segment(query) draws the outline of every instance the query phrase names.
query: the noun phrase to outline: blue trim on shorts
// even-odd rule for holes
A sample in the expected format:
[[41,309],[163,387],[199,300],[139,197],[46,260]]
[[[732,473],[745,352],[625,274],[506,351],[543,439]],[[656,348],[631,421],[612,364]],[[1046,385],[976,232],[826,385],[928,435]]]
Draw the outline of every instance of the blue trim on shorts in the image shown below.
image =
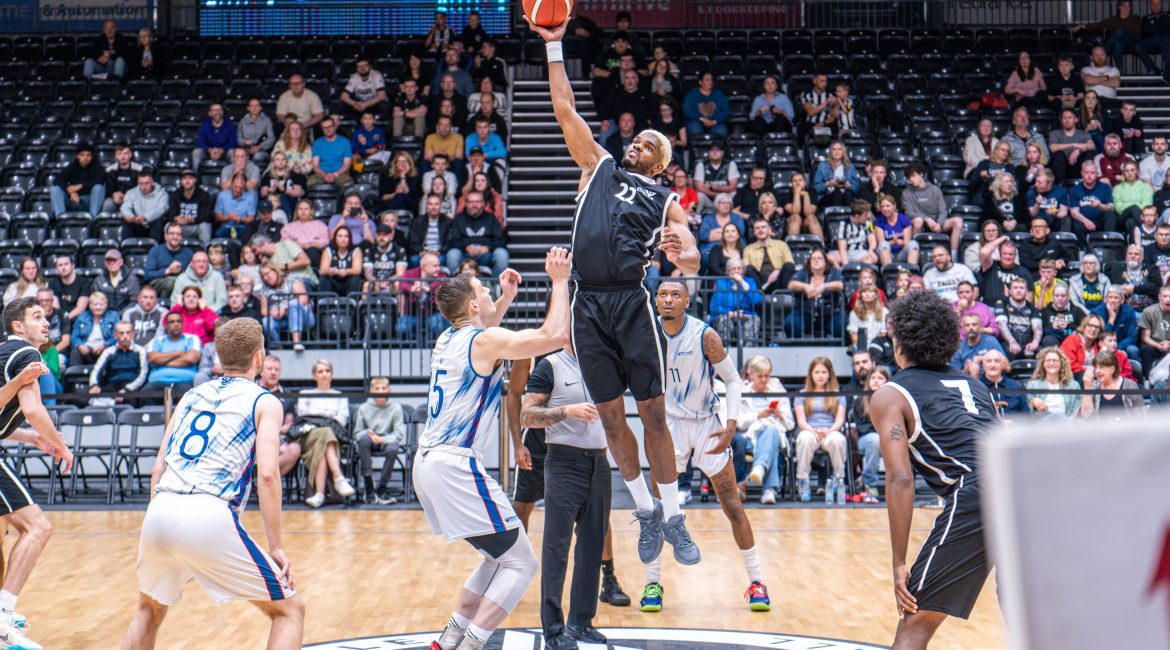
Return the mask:
[[238,516],[233,510],[232,517],[237,533],[264,580],[271,600],[277,601],[286,599],[282,587],[275,573],[265,558],[263,554],[240,525]]
[[477,489],[484,503],[487,513],[496,533],[503,533],[507,530],[497,506],[492,499],[484,477],[477,468],[475,458],[469,458],[470,469],[475,480]]

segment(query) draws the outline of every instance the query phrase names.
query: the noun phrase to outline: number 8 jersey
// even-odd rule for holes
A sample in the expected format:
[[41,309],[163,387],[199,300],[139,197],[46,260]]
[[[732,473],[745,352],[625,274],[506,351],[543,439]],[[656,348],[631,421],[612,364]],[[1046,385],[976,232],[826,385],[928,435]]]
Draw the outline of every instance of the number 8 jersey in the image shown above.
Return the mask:
[[164,459],[167,467],[156,490],[181,494],[204,493],[223,499],[238,511],[247,501],[255,458],[256,425],[255,420],[255,407],[260,397],[269,392],[253,382],[242,378],[223,377],[203,384],[187,392],[175,409],[175,425],[168,443]]
[[486,445],[498,438],[498,431],[503,371],[503,364],[499,362],[489,375],[479,375],[472,366],[471,349],[475,337],[483,331],[468,325],[458,328],[449,328],[438,337],[432,356],[430,390],[426,407],[428,416],[425,429],[420,438],[419,449],[443,446],[468,450],[468,454],[480,455]]

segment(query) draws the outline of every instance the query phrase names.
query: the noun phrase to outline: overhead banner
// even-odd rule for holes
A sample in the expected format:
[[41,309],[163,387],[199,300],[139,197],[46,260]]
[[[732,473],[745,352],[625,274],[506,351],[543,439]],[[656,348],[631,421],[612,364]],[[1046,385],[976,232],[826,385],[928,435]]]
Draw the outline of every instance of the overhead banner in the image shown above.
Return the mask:
[[577,0],[577,13],[591,19],[603,29],[613,29],[619,12],[630,12],[633,29],[670,28],[697,28],[712,29],[727,28],[760,29],[794,27],[802,26],[801,3],[793,0],[710,0],[702,3],[691,0]]
[[9,33],[48,32],[99,33],[104,19],[111,18],[118,22],[119,30],[124,33],[145,26],[153,26],[154,0],[0,0],[0,32]]

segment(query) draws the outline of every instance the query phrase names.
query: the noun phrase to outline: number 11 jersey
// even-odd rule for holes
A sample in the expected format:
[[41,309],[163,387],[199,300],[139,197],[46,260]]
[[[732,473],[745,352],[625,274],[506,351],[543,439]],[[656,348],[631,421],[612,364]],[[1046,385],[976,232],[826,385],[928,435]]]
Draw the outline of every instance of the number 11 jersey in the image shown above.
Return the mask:
[[224,377],[203,384],[187,392],[175,409],[176,422],[165,452],[166,470],[158,486],[158,491],[182,494],[205,493],[225,500],[235,509],[241,509],[247,500],[254,466],[256,433],[255,408],[259,398],[268,392],[252,381],[241,378]]

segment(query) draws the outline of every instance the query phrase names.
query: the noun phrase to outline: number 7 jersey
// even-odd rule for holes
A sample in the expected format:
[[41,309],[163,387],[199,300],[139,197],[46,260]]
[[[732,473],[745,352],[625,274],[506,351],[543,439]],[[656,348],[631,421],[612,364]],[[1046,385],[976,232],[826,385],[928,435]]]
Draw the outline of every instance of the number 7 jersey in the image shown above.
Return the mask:
[[224,499],[235,509],[241,509],[247,500],[254,466],[256,433],[255,408],[260,397],[269,393],[252,381],[237,377],[225,377],[203,384],[187,392],[175,409],[175,425],[168,442],[164,458],[167,467],[158,486],[158,491],[182,494],[204,493]]

